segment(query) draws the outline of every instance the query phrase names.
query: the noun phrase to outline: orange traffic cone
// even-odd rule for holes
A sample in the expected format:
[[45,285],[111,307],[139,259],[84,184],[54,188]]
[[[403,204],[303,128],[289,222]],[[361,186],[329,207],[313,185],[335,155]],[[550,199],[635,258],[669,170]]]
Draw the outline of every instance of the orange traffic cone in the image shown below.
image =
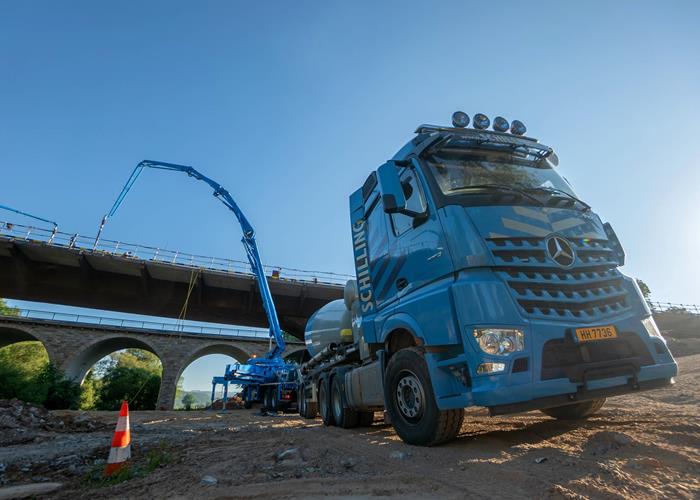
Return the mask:
[[120,412],[104,474],[105,476],[109,476],[123,467],[125,463],[130,457],[130,438],[129,415],[128,405],[127,401],[123,401]]

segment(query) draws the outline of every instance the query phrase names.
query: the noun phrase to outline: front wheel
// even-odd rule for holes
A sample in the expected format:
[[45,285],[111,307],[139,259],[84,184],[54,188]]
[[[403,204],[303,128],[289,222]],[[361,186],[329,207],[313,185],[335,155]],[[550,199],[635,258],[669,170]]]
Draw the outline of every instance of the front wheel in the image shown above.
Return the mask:
[[564,420],[572,420],[585,419],[600,410],[606,401],[606,397],[598,399],[556,407],[540,410],[545,414],[554,418]]
[[390,415],[393,426],[402,440],[409,444],[425,446],[432,446],[452,440],[460,430],[464,417],[464,409],[440,411],[437,407],[426,363],[422,353],[415,348],[400,350],[390,358],[384,377],[384,384],[386,408]]

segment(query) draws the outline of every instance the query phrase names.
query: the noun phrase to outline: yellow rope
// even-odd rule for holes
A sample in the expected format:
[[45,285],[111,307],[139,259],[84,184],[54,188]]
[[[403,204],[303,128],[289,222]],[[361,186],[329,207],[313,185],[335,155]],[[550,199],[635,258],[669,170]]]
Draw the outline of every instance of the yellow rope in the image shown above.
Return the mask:
[[[182,323],[185,319],[190,297],[193,290],[196,284],[198,277],[200,273],[200,270],[195,270],[193,269],[189,280],[188,289],[184,303],[177,320],[178,327],[182,326]],[[182,335],[182,329],[181,332]]]

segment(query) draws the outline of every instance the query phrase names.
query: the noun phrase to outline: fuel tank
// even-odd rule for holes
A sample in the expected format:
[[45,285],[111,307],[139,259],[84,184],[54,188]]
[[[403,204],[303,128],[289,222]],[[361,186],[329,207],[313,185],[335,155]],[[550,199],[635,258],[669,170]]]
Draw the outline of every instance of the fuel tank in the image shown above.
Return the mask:
[[357,289],[355,280],[349,280],[345,287],[344,298],[333,301],[327,304],[314,313],[308,320],[305,331],[305,341],[307,349],[312,357],[331,344],[339,345],[354,342],[352,323],[352,307],[357,298]]

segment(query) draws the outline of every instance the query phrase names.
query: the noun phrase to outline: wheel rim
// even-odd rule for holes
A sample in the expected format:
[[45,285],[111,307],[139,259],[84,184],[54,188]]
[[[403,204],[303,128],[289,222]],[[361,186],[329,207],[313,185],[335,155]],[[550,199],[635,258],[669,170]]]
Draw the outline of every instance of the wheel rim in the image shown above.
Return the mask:
[[424,411],[425,399],[425,394],[421,383],[415,374],[407,370],[400,372],[400,377],[396,387],[396,397],[397,405],[401,414],[407,421],[414,422],[420,419]]

